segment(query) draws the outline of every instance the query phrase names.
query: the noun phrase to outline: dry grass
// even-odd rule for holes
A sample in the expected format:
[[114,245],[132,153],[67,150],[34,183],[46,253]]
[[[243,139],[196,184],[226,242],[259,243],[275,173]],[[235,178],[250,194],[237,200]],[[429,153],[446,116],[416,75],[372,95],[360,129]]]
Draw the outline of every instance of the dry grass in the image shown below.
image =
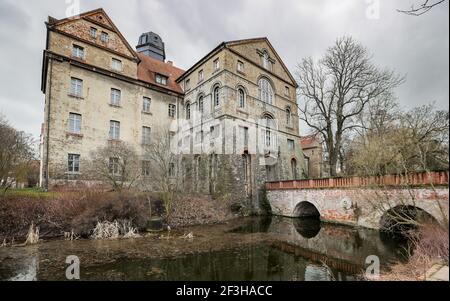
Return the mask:
[[33,244],[37,244],[39,241],[39,227],[35,227],[33,222],[30,226],[28,233],[26,238],[25,245]]
[[97,224],[94,229],[91,238],[96,239],[117,239],[121,237],[126,238],[135,238],[140,237],[137,228],[133,227],[131,221],[125,220],[120,222],[116,220],[113,222],[105,221],[101,222],[97,222]]
[[408,262],[404,264],[400,263],[393,265],[388,273],[381,275],[380,280],[389,281],[421,281],[425,280],[426,273],[435,263],[440,262],[448,265],[449,259],[449,232],[448,227],[444,228],[436,225],[426,225],[417,233],[410,235],[412,247],[414,251]]

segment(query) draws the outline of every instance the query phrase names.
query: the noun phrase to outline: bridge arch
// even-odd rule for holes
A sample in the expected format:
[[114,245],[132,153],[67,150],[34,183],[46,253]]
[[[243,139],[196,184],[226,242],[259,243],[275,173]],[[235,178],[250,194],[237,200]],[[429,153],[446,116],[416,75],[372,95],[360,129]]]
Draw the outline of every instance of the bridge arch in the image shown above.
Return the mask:
[[423,209],[417,206],[412,205],[408,205],[402,204],[389,209],[381,215],[379,222],[379,226],[381,231],[387,232],[391,232],[395,233],[404,234],[408,231],[417,229],[418,226],[425,223],[439,224],[439,223],[432,213],[430,213]]
[[304,217],[315,218],[319,219],[321,215],[319,211],[315,205],[307,201],[303,201],[298,203],[295,207],[293,213],[295,218],[296,217]]

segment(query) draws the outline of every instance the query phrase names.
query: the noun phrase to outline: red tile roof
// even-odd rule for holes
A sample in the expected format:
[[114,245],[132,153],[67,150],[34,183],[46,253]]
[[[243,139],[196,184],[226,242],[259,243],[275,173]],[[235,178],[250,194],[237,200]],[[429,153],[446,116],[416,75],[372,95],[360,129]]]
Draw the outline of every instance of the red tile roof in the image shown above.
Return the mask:
[[302,148],[302,149],[306,149],[311,148],[318,147],[320,146],[320,142],[318,138],[314,133],[313,135],[311,135],[305,136],[300,138],[300,144]]
[[[183,74],[184,70],[176,67],[169,63],[166,63],[140,53],[138,53],[138,56],[141,61],[138,65],[138,79],[144,82],[167,89],[180,94],[184,93],[182,87],[175,80]],[[156,74],[160,74],[168,77],[167,85],[163,85],[156,83]]]

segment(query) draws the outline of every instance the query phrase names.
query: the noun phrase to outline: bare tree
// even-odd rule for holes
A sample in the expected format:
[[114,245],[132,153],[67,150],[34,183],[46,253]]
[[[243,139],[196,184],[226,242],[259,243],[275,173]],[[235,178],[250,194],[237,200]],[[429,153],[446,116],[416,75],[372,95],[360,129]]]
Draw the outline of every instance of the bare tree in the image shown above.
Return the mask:
[[155,191],[160,192],[166,215],[166,217],[169,217],[172,210],[172,206],[178,195],[180,183],[180,179],[177,175],[178,160],[179,156],[176,155],[175,146],[171,132],[167,129],[160,128],[155,131],[149,144],[145,146],[143,158],[148,166],[148,174],[145,175],[144,184],[151,191]]
[[310,58],[306,58],[299,64],[297,73],[299,84],[300,103],[299,105],[300,117],[310,127],[322,136],[329,159],[329,172],[331,176],[337,176],[337,163],[341,154],[343,136],[361,126],[358,118],[364,111],[369,103],[384,95],[392,93],[392,90],[404,81],[403,77],[400,77],[389,70],[380,70],[371,63],[371,57],[366,49],[350,37],[338,38],[334,46],[328,49],[323,58],[316,63]]
[[91,157],[88,163],[88,171],[85,176],[89,179],[94,180],[100,180],[111,185],[114,190],[120,192],[124,189],[129,189],[134,185],[141,175],[141,168],[139,158],[134,148],[130,145],[121,141],[110,141],[107,146],[102,147],[91,153]]
[[407,15],[418,16],[422,15],[426,13],[435,7],[439,5],[444,3],[446,0],[437,0],[433,1],[427,0],[421,0],[423,1],[421,4],[417,5],[412,5],[410,9],[404,10],[396,10],[399,12],[407,14]]
[[15,180],[16,181],[19,179],[26,179],[28,168],[30,167],[31,163],[35,156],[33,148],[34,141],[31,136],[15,129],[0,115],[0,186],[5,193]]

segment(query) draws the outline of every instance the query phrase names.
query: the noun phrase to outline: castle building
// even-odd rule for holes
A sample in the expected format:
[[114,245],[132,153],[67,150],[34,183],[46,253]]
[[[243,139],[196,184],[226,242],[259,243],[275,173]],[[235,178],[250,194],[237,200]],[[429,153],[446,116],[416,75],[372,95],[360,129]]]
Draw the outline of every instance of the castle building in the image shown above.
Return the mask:
[[184,191],[217,195],[227,195],[252,201],[254,206],[260,200],[265,181],[284,179],[299,179],[305,176],[304,156],[298,142],[300,138],[296,98],[296,82],[267,38],[260,38],[223,42],[186,71],[174,66],[172,62],[166,62],[165,45],[160,36],[152,32],[142,34],[134,51],[105,12],[100,8],[72,18],[58,20],[50,16],[46,23],[47,31],[46,47],[43,53],[42,91],[45,95],[45,114],[42,134],[41,163],[41,187],[51,187],[57,183],[77,181],[83,170],[82,158],[88,158],[92,151],[112,141],[125,141],[142,154],[143,140],[151,139],[157,128],[175,129],[180,162],[176,177],[183,177]]

